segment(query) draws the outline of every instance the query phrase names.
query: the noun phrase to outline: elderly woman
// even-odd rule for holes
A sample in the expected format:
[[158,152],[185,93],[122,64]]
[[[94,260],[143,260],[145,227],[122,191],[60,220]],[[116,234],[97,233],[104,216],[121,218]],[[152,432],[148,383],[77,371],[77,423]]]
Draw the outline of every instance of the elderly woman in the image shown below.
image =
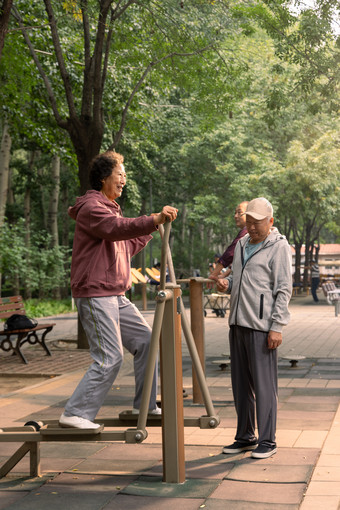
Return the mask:
[[[74,206],[69,208],[69,215],[76,221],[71,270],[71,287],[82,325],[86,333],[93,362],[66,405],[65,410],[59,420],[60,426],[67,427],[96,429],[100,426],[93,422],[102,404],[118,373],[123,361],[123,345],[134,357],[135,387],[134,409],[137,413],[140,405],[151,336],[151,329],[136,307],[125,297],[125,293],[131,286],[131,257],[143,249],[152,238],[150,234],[168,219],[173,222],[177,215],[177,209],[166,205],[160,213],[134,218],[124,218],[116,199],[121,196],[126,180],[123,155],[109,151],[99,155],[92,161],[90,173],[91,188],[83,197],[78,197]],[[151,413],[160,414],[161,410],[156,406],[157,378],[155,369],[149,407]]]

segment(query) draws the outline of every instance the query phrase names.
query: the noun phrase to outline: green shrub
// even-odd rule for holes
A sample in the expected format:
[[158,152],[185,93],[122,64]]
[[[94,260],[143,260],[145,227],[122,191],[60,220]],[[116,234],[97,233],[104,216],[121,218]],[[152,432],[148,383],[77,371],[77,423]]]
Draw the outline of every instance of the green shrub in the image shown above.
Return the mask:
[[16,224],[9,224],[6,220],[0,230],[0,274],[2,274],[2,290],[3,295],[11,295],[16,293],[20,290],[20,294],[25,294],[25,290],[30,290],[31,295],[43,298],[48,297],[53,297],[53,291],[58,288],[63,288],[68,284],[69,276],[69,266],[70,250],[62,246],[52,246],[52,238],[50,234],[44,231],[31,233],[31,240],[29,246],[26,246],[25,239],[26,232],[24,219],[20,218]]
[[72,306],[71,299],[56,300],[40,299],[30,299],[25,301],[24,302],[26,313],[28,316],[37,318],[40,317],[52,316],[67,313],[72,312]]

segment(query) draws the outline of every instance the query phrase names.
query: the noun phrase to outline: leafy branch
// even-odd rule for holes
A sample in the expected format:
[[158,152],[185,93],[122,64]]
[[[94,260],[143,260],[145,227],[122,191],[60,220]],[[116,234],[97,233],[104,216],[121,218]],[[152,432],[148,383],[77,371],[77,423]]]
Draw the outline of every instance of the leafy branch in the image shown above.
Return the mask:
[[142,85],[146,78],[153,68],[166,60],[176,57],[188,57],[201,54],[208,50],[213,48],[213,44],[210,44],[205,47],[197,50],[193,52],[185,53],[173,52],[159,59],[149,63],[145,70],[132,91],[127,101],[123,110],[120,126],[116,134],[115,134],[113,142],[110,147],[111,150],[119,144],[121,137],[126,125],[128,111],[134,97]]

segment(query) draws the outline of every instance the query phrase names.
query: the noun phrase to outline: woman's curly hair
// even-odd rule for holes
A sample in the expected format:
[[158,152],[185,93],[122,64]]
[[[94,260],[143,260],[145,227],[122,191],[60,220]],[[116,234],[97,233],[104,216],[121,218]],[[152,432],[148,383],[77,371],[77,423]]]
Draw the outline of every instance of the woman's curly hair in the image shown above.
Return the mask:
[[91,188],[95,190],[100,191],[102,187],[104,179],[112,174],[112,172],[116,167],[124,162],[124,157],[120,154],[113,151],[107,151],[101,154],[100,154],[93,159],[90,165],[90,172],[89,177]]

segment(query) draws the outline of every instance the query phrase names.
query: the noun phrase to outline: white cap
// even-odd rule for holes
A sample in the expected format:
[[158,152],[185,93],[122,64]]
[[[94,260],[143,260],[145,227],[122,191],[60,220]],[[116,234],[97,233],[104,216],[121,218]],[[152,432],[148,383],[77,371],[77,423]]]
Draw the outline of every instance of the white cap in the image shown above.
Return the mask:
[[264,197],[260,197],[252,200],[249,202],[246,210],[246,214],[251,216],[257,220],[261,220],[265,218],[273,218],[273,208],[270,202]]

